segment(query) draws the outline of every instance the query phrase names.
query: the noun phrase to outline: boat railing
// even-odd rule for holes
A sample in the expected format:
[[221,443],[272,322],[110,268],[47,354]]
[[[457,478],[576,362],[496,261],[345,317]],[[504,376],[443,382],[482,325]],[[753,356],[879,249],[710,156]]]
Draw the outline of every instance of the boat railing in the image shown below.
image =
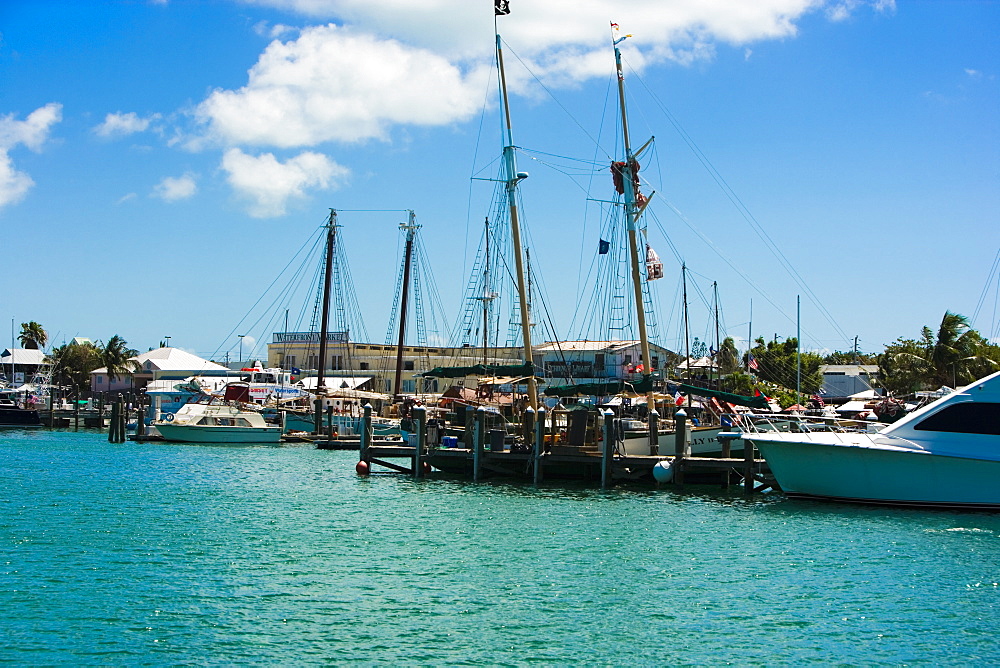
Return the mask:
[[731,423],[733,431],[740,431],[750,433],[775,432],[809,433],[814,432],[852,433],[878,433],[888,424],[865,420],[849,419],[840,417],[794,414],[766,414],[740,413],[724,415],[723,423],[727,420]]

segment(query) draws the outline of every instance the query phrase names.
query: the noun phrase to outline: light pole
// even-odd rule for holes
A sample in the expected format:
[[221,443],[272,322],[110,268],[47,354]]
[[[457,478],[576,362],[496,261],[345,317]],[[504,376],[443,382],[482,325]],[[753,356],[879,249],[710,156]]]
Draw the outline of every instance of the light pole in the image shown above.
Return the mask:
[[239,356],[239,361],[242,367],[242,350],[243,340],[246,335],[238,335],[239,339],[240,339]]

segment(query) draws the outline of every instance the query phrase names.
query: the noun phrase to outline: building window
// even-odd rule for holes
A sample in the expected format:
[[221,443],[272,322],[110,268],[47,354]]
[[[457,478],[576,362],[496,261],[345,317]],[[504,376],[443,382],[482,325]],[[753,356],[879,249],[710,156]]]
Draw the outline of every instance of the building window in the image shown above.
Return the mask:
[[[409,371],[415,370],[414,369],[414,361],[410,360],[406,361],[404,361],[403,369]],[[414,390],[408,390],[412,392]]]
[[296,364],[296,355],[284,355],[284,363],[288,366],[284,366],[281,368],[293,368]]
[[362,370],[369,370],[370,367],[368,362],[360,362],[359,365],[359,369]]

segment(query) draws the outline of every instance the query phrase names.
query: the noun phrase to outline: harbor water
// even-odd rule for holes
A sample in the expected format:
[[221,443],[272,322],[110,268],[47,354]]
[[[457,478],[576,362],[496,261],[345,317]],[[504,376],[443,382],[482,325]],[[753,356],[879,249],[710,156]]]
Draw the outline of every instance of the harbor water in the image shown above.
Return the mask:
[[242,664],[593,665],[997,665],[1000,661],[1000,514],[889,509],[796,501],[774,494],[750,499],[710,487],[617,487],[608,491],[564,483],[518,484],[433,477],[417,481],[398,474],[355,476],[356,452],[316,450],[308,446],[222,446],[145,443],[108,444],[106,435],[95,431],[5,430],[0,442],[0,662],[36,665]]

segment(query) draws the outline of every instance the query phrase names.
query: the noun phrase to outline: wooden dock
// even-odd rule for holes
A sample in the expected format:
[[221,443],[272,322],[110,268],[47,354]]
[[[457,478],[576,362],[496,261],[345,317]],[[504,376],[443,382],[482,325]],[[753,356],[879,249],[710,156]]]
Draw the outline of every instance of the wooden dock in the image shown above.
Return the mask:
[[[753,448],[745,449],[746,455],[741,458],[722,457],[716,458],[690,456],[682,447],[673,455],[623,455],[615,452],[616,427],[610,415],[607,420],[606,437],[599,446],[540,445],[544,440],[544,415],[543,411],[530,444],[516,449],[487,449],[484,416],[478,415],[472,448],[451,448],[428,442],[425,415],[422,409],[415,409],[416,445],[380,444],[371,440],[370,407],[366,407],[365,428],[362,434],[357,472],[364,475],[373,472],[376,466],[420,478],[437,470],[445,473],[468,476],[475,480],[493,477],[524,479],[539,482],[545,479],[568,479],[599,483],[604,488],[620,481],[658,482],[669,471],[669,482],[676,485],[708,483],[727,487],[737,481],[752,481],[743,487],[748,495],[773,486],[765,460],[753,457]],[[730,433],[723,442],[723,454],[728,454],[730,443],[740,434]],[[677,443],[685,443],[686,435],[682,432]],[[653,473],[658,466],[661,470],[659,475]]]

